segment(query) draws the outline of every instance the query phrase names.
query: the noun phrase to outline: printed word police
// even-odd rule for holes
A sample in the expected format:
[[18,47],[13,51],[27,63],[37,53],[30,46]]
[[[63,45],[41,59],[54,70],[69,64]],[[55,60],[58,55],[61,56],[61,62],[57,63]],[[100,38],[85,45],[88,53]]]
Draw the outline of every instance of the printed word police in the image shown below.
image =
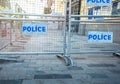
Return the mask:
[[91,2],[94,3],[110,3],[110,0],[87,0],[87,3]]
[[88,36],[88,40],[112,40],[112,36],[108,34],[104,35],[106,34],[89,34]]
[[46,27],[44,26],[34,25],[36,26],[23,26],[23,32],[46,32]]

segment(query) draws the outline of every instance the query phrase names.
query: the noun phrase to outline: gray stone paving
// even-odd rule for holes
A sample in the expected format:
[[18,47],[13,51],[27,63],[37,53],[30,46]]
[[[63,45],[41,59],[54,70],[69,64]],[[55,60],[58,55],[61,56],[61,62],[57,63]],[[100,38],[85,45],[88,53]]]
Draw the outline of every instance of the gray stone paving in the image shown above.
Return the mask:
[[22,80],[0,80],[0,84],[22,84]]
[[[0,84],[120,84],[120,58],[112,55],[113,54],[102,54],[104,53],[99,54],[95,53],[97,54],[86,54],[72,55],[73,60],[74,58],[75,65],[74,67],[70,66],[65,66],[65,65],[64,61],[59,59],[54,55],[19,55],[13,56],[9,55],[3,56],[6,57],[15,57],[18,59],[22,59],[25,61],[19,61],[21,62],[16,61],[14,62],[0,63]],[[47,36],[38,38],[36,37],[32,37],[28,39],[30,40],[23,39],[16,42],[11,46],[9,46],[3,50],[1,51],[23,51],[21,52],[30,51],[28,52],[33,51],[33,52],[40,51],[54,51],[52,52],[61,51],[62,49],[62,45],[63,47],[62,40],[64,39],[59,39],[62,38],[62,33],[57,31],[56,34],[53,33],[55,33],[56,32],[52,32],[48,33],[51,34],[48,36],[53,37],[53,38],[48,38]],[[92,45],[94,44],[89,45],[87,44],[86,37],[82,37],[73,35],[72,38],[72,51],[80,51],[81,49],[85,50],[85,49],[89,50],[93,49],[98,50],[104,50],[109,48],[109,50],[118,49],[119,49],[120,46],[118,44],[96,45]],[[42,39],[49,39],[48,41],[46,40],[45,41]],[[45,47],[41,49],[42,46],[46,46]],[[54,38],[56,35],[58,38]],[[37,44],[34,43],[36,42]],[[109,47],[107,46],[110,45]]]
[[43,73],[45,74],[36,75],[35,74],[34,79],[72,79],[72,76],[69,74],[47,74]]
[[[27,56],[28,57],[24,60],[24,62],[15,63],[11,63],[3,64],[5,63],[0,64],[0,68],[1,66],[2,68],[0,71],[0,84],[6,84],[10,82],[12,82],[9,84],[82,84],[119,84],[120,82],[119,77],[120,79],[120,64],[116,63],[119,61],[120,61],[117,57],[111,58],[112,57],[105,59],[104,56],[108,56],[109,57],[109,55],[101,54],[101,58],[94,58],[93,54],[93,59],[88,56],[90,55],[79,55],[79,57],[77,56],[77,58],[86,58],[87,59],[83,59],[77,60],[79,59],[74,59],[76,66],[73,67],[69,66],[65,66],[64,62],[58,59],[56,56],[50,55],[42,56],[44,55],[32,56]],[[111,63],[111,62],[106,60],[111,60],[113,64],[112,66]],[[108,64],[106,65],[101,65],[104,60],[104,64]],[[97,67],[96,68],[96,64],[98,64],[101,66]],[[21,58],[27,57],[26,56],[21,56]],[[34,57],[34,58],[32,61],[32,57]],[[93,64],[95,64],[95,66],[94,68]],[[93,65],[91,66],[93,67],[89,66],[87,65]],[[73,56],[73,58],[76,57],[76,56]],[[99,60],[100,59],[102,60]],[[94,61],[95,60],[97,61]],[[116,66],[113,66],[114,65]]]

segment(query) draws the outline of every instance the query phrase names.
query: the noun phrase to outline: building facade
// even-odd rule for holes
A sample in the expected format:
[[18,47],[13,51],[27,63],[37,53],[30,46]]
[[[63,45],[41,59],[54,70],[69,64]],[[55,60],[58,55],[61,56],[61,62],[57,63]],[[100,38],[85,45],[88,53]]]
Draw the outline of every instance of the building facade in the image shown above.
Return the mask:
[[112,15],[120,15],[120,0],[115,0],[113,1],[112,10]]
[[47,7],[44,8],[44,13],[47,14],[53,14],[64,15],[64,9],[65,7],[64,0],[47,0]]
[[[15,21],[8,21],[0,20],[0,50],[1,50],[5,47],[10,44],[12,44],[13,41],[16,41],[20,36],[21,38],[21,31],[20,33],[21,29],[20,31],[21,27],[21,22]],[[11,3],[11,0],[0,0],[0,8],[1,6],[0,12],[13,13],[23,13],[23,9],[22,8],[19,4],[15,3],[15,2]],[[10,18],[11,16],[9,15],[0,14],[0,17]],[[24,16],[16,15],[11,15],[13,16],[11,17],[17,18],[21,18]],[[14,3],[14,5],[12,4]]]
[[0,0],[0,11],[5,11],[10,9],[10,1],[8,0]]
[[[7,45],[8,45],[8,44],[10,41],[10,33],[9,35],[10,29],[10,24],[7,23],[10,21],[5,22],[5,21],[0,20],[0,50]],[[10,8],[10,4],[9,0],[0,0],[0,12],[8,12]],[[8,17],[8,15],[0,14],[0,17]]]

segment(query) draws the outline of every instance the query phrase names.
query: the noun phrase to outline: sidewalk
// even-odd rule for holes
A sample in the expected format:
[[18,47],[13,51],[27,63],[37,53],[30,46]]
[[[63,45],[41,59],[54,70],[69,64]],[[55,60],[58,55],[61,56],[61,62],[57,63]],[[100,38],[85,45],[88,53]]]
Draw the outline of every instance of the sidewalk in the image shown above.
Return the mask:
[[120,84],[120,58],[118,57],[113,56],[109,54],[110,55],[98,54],[93,54],[89,55],[77,55],[73,56],[74,60],[76,66],[73,67],[69,66],[65,66],[64,61],[59,59],[55,56],[51,55],[45,55],[47,56],[42,55],[34,56],[22,56],[19,58],[24,58],[24,62],[16,62],[12,63],[8,62],[0,64],[0,84]]
[[[74,67],[69,66],[65,66],[65,62],[61,59],[58,58],[54,55],[17,55],[13,56],[8,55],[10,57],[12,57],[18,59],[25,60],[23,61],[0,61],[0,84],[120,84],[120,57],[113,56],[112,54],[104,54],[100,53],[102,54],[86,54],[72,55],[72,57],[75,63]],[[63,48],[63,38],[62,33],[57,31],[58,32],[51,32],[43,37],[42,36],[36,37],[34,37],[34,36],[27,40],[23,39],[19,40],[16,42],[11,46],[9,46],[2,51],[13,52],[17,51],[24,52],[28,52],[35,51],[33,52],[47,51],[54,52],[58,51],[58,52],[62,50]],[[115,44],[111,45],[112,44],[104,45],[88,45],[85,37],[81,37],[77,35],[73,35],[71,41],[72,39],[72,51],[79,51],[82,49],[89,50],[93,49],[94,50],[119,50],[120,45]],[[5,56],[8,57],[5,54],[4,58]],[[36,42],[37,44],[34,43]]]

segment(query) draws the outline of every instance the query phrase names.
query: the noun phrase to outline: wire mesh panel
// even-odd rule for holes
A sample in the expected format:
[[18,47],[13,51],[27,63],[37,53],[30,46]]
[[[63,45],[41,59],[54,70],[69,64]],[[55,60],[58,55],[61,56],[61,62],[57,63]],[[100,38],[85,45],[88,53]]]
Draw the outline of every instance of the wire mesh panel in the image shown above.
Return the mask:
[[[62,0],[6,0],[8,1],[2,0],[1,4],[2,3],[6,2],[6,8],[0,9],[0,47],[1,51],[0,52],[63,52],[63,48],[64,28],[65,17],[64,10],[64,1]],[[6,44],[10,44],[8,45],[3,47],[3,43]],[[3,6],[1,5],[0,5],[1,7]],[[3,24],[4,22],[4,26]],[[2,42],[3,41],[5,42]]]
[[87,52],[91,51],[96,52],[105,52],[103,51],[107,52],[105,51],[112,52],[116,52],[120,50],[120,43],[119,45],[120,39],[118,38],[120,34],[119,31],[120,31],[119,28],[119,23],[93,23],[83,22],[85,23],[81,23],[79,26],[79,31],[78,29],[79,34],[74,32],[72,33],[71,40],[72,44],[71,42],[72,47],[70,48],[72,48],[72,52],[78,52],[83,51]]
[[1,46],[0,50],[1,50],[6,46],[9,44],[10,40],[10,24],[8,23],[6,23],[2,21],[0,21],[0,35],[1,33],[0,38],[0,46]]
[[[70,27],[70,31],[71,45],[71,52],[69,53],[75,53],[73,54],[82,53],[91,53],[89,52],[96,53],[100,53],[98,52],[105,53],[109,53],[120,52],[120,37],[119,39],[120,33],[120,27],[119,29],[120,23],[120,15],[119,17],[120,11],[120,1],[116,0],[112,0],[109,6],[96,6],[96,4],[91,6],[88,6],[87,4],[88,2],[92,2],[92,4],[93,4],[92,0],[80,0],[72,1],[74,0],[69,0],[71,5],[71,9],[69,11],[71,10],[71,14],[69,14],[72,19],[71,19],[69,23]],[[78,7],[79,9],[75,8]],[[97,3],[99,2],[94,2]]]

